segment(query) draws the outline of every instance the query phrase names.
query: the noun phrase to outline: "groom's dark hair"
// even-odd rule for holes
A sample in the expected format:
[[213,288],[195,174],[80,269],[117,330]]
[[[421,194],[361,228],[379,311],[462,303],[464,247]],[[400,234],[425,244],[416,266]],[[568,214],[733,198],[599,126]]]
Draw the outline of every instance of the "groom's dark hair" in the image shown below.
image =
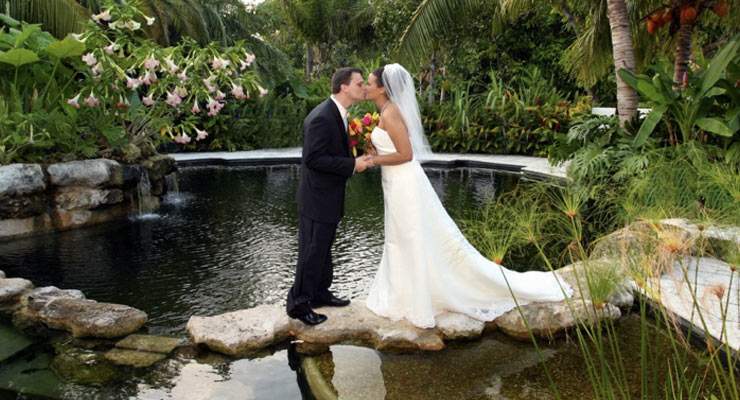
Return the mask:
[[332,88],[332,94],[338,94],[341,90],[341,85],[349,85],[351,81],[352,74],[357,73],[362,74],[362,70],[358,68],[350,67],[344,67],[336,70],[333,75],[331,80]]

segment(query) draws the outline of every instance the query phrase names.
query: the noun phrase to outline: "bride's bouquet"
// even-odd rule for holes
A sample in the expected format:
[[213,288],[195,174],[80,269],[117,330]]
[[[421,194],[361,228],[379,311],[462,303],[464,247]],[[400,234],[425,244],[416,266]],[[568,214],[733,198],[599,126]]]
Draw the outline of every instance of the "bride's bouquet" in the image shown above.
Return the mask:
[[379,123],[380,116],[377,112],[371,113],[367,112],[362,118],[358,117],[354,117],[350,114],[348,117],[349,122],[348,127],[349,141],[349,145],[352,151],[353,156],[356,157],[360,154],[367,153],[372,147],[371,138],[371,134],[376,125]]

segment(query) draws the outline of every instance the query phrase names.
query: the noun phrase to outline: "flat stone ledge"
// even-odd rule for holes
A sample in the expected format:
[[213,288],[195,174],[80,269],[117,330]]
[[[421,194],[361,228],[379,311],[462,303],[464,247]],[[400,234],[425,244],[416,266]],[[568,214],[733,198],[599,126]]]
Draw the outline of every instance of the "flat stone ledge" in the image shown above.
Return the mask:
[[[449,167],[461,167],[484,168],[518,173],[523,176],[535,179],[548,179],[567,180],[566,170],[567,164],[551,166],[546,158],[514,155],[465,154],[443,153],[434,153],[430,160],[425,160],[422,164],[426,166]],[[301,158],[301,148],[285,148],[283,149],[266,149],[249,151],[227,152],[179,153],[168,154],[181,166],[208,165],[266,165],[289,164],[300,164]]]
[[522,313],[515,309],[490,322],[482,322],[461,314],[445,313],[437,316],[437,327],[430,329],[419,329],[405,320],[395,321],[375,315],[366,307],[364,299],[356,299],[347,307],[324,307],[317,311],[328,316],[328,321],[316,326],[308,326],[287,316],[282,305],[262,305],[252,308],[208,317],[192,316],[187,325],[187,331],[193,343],[203,345],[214,351],[236,357],[246,356],[273,345],[292,339],[306,349],[324,348],[336,344],[355,344],[390,351],[437,351],[445,348],[445,341],[454,340],[475,339],[496,328],[516,338],[523,339],[522,327],[526,325],[521,319],[522,314],[526,317],[536,336],[550,338],[563,331],[576,327],[580,324],[592,324],[604,318],[615,319],[622,315],[616,306],[609,304],[599,305],[597,313],[589,312],[591,303],[581,300],[568,300],[569,304],[565,302],[545,303],[533,303],[522,307]]
[[83,186],[92,188],[106,186],[121,186],[123,183],[123,168],[119,163],[113,160],[105,159],[93,159],[89,160],[84,160],[53,164],[47,168],[50,178],[51,183],[56,186]]
[[43,191],[47,188],[44,179],[44,175],[41,166],[37,164],[12,164],[4,166],[0,166],[0,196],[13,196],[26,195]]

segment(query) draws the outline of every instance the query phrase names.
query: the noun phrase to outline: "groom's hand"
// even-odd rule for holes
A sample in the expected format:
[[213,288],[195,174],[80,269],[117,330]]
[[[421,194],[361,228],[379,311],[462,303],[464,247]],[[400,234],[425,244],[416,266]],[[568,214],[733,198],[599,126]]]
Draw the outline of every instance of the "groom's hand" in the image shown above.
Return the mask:
[[359,173],[364,172],[367,168],[371,166],[369,162],[369,158],[366,156],[360,156],[355,159],[355,172]]

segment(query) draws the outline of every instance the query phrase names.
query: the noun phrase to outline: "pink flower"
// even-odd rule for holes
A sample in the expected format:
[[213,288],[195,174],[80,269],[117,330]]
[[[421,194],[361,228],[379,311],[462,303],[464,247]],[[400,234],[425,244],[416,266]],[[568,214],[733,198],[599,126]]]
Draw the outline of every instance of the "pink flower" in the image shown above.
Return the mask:
[[236,85],[232,84],[232,88],[231,93],[234,97],[241,100],[246,98],[243,88],[241,85]]
[[372,121],[372,117],[371,114],[368,113],[363,117],[362,122],[365,126],[369,126],[370,125]]
[[259,92],[259,96],[262,97],[263,97],[268,94],[268,90],[263,88],[262,87],[258,85]]
[[211,66],[213,70],[218,70],[222,69],[226,67],[231,63],[229,61],[215,56],[211,62]]
[[150,95],[143,98],[142,101],[144,105],[148,106],[152,106],[156,103],[155,102],[153,98],[153,94],[150,94]]
[[155,19],[154,17],[149,17],[145,16],[145,20],[146,20],[148,26],[154,25]]
[[133,31],[138,30],[141,26],[141,24],[140,23],[133,20],[128,20],[124,25],[124,27],[128,28],[128,29]]
[[350,147],[354,147],[358,145],[360,143],[355,139],[351,139],[349,143]]
[[105,47],[104,50],[107,54],[112,55],[113,55],[116,50],[118,50],[119,46],[115,43],[111,43],[110,45]]
[[168,70],[171,74],[175,74],[179,69],[179,67],[174,63],[170,57],[166,57],[168,58],[165,58],[165,63],[168,69]]
[[225,98],[225,94],[222,91],[218,90],[215,95],[215,99],[218,100],[223,100]]
[[205,130],[201,130],[197,128],[195,128],[196,134],[197,132],[196,141],[200,141],[206,138],[207,138],[208,134]]
[[197,114],[201,111],[198,105],[198,104],[197,100],[195,100],[191,109],[191,111],[193,114]]
[[190,136],[189,136],[186,134],[182,134],[174,137],[174,141],[179,144],[186,144],[190,142],[191,140]]
[[188,80],[188,78],[185,70],[184,69],[181,73],[176,76],[180,79],[180,81],[184,82]]
[[169,105],[173,107],[177,107],[182,101],[182,99],[177,93],[167,92],[167,98],[165,102]]
[[88,53],[82,56],[82,61],[84,61],[88,66],[92,66],[96,64],[97,62],[95,55],[91,52]]
[[71,98],[67,100],[67,104],[77,109],[81,108],[80,107],[79,100],[81,94],[77,94],[74,98]]
[[254,54],[247,53],[245,59],[240,62],[240,70],[244,70],[252,64],[256,58]]
[[147,72],[143,78],[140,78],[141,83],[145,84],[146,85],[150,85],[153,83],[157,82],[158,78],[155,72],[151,71]]
[[134,89],[138,88],[142,83],[138,78],[133,78],[126,76],[127,83],[126,84],[128,88],[133,90]]
[[217,115],[224,106],[224,103],[219,102],[211,98],[207,105],[208,110],[209,108],[208,116],[213,116]]
[[152,56],[151,56],[144,61],[144,67],[148,70],[155,70],[160,64],[160,62]]
[[91,92],[91,94],[84,100],[85,104],[89,107],[97,107],[100,103],[99,99],[98,99],[93,95],[95,94]]
[[212,75],[207,78],[202,80],[207,89],[209,93],[214,93],[217,89],[217,87],[213,84],[213,80],[216,77]]
[[92,19],[97,23],[101,23],[99,22],[104,21],[106,22],[111,20],[111,17],[110,10],[105,10],[100,13],[92,16]]
[[100,75],[102,73],[103,69],[102,65],[101,63],[97,63],[91,70],[93,75],[96,76]]

